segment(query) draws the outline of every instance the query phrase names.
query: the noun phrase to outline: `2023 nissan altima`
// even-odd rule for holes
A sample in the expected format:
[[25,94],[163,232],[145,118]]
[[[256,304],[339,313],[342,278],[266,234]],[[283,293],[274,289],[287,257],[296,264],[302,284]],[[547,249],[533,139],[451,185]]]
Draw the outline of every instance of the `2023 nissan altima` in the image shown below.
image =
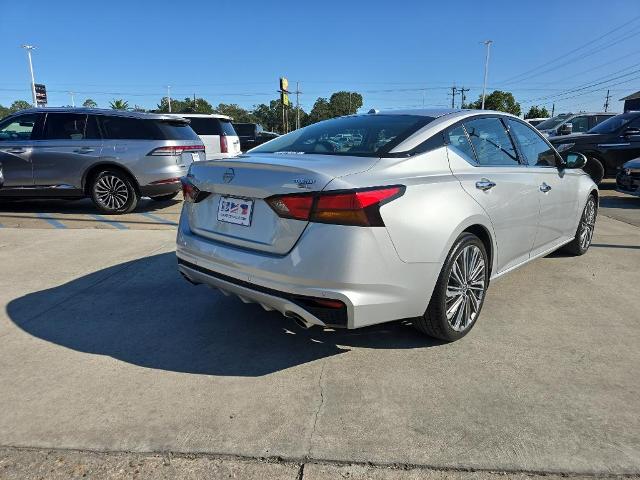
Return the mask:
[[177,238],[178,270],[191,282],[207,284],[293,318],[301,324],[353,328],[409,317],[418,329],[431,336],[450,341],[463,337],[474,325],[481,310],[490,280],[561,247],[578,256],[586,252],[591,242],[598,205],[598,188],[581,169],[585,156],[566,152],[563,158],[533,127],[511,115],[486,111],[435,111],[427,110],[364,114],[329,120],[297,130],[258,147],[232,161],[194,162],[183,182],[184,203]]

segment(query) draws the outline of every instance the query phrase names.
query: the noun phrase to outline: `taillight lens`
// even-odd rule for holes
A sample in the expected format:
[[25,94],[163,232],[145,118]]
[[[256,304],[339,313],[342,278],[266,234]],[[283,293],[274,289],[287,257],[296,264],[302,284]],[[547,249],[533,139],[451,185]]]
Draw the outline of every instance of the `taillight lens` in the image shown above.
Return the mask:
[[199,189],[190,181],[188,177],[183,177],[180,179],[182,186],[182,191],[185,202],[197,203],[210,195],[210,192],[206,192]]
[[380,214],[380,206],[404,194],[404,186],[390,186],[362,189],[349,191],[283,195],[271,197],[265,200],[280,217],[324,223],[360,226],[385,226]]
[[159,156],[178,156],[185,152],[194,152],[205,151],[204,145],[199,144],[197,145],[175,146],[170,146],[160,147],[155,149],[148,153],[148,155]]
[[228,144],[227,137],[224,135],[220,135],[220,152],[223,153],[228,153]]

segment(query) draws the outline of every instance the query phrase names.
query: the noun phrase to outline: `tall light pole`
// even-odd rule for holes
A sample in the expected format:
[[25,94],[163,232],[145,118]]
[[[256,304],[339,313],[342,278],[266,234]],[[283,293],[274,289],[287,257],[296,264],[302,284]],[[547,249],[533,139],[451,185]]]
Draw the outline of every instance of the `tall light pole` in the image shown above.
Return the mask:
[[21,46],[26,50],[27,53],[30,72],[31,82],[31,88],[33,104],[34,107],[37,107],[37,101],[35,88],[35,84],[33,68],[32,62],[31,51],[37,47],[30,45],[25,45],[27,44]]
[[69,93],[71,97],[72,108],[73,106],[75,109],[75,93],[71,91],[67,93]]
[[167,92],[168,106],[169,113],[171,113],[171,101],[170,88],[171,88],[168,84],[167,88]]
[[486,40],[483,42],[486,47],[486,55],[484,73],[483,89],[482,96],[482,104],[481,109],[484,110],[485,106],[486,87],[488,74],[488,69],[490,53],[490,47],[493,42],[492,40]]

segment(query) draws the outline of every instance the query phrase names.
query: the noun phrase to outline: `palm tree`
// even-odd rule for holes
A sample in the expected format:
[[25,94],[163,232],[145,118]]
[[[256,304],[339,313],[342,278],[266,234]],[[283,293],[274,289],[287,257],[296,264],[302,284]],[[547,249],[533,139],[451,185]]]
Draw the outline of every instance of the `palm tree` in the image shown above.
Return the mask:
[[130,107],[129,106],[128,102],[122,99],[114,99],[114,100],[110,102],[110,106],[112,109],[119,110],[126,110]]

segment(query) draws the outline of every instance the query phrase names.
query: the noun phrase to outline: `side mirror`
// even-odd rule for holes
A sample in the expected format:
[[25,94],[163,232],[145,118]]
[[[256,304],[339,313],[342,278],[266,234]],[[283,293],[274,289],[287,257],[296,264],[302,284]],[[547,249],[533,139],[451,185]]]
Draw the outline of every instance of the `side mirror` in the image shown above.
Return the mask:
[[636,136],[640,135],[640,128],[637,128],[632,127],[625,129],[623,133],[623,136],[627,137],[632,136]]
[[564,168],[571,169],[582,169],[587,163],[587,157],[581,153],[573,152],[566,152],[561,155],[563,159],[564,163]]
[[558,128],[558,134],[561,135],[567,135],[571,134],[573,129],[573,125],[570,123],[565,123]]

